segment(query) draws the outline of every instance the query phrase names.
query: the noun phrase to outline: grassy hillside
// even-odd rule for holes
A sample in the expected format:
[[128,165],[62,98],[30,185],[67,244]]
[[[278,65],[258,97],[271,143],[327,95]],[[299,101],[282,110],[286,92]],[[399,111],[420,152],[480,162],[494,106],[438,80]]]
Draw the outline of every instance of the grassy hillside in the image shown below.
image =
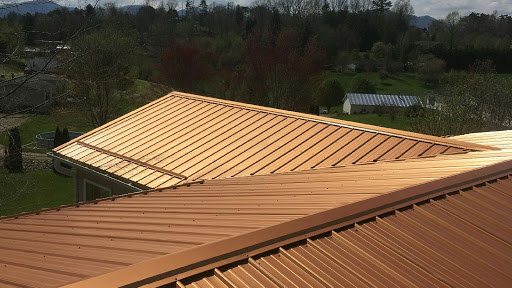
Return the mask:
[[[398,94],[419,96],[424,101],[426,92],[432,90],[426,87],[425,87],[422,81],[415,78],[415,75],[410,73],[395,74],[395,75],[390,74],[388,78],[384,80],[379,80],[379,73],[361,73],[375,85],[377,93],[382,94]],[[342,73],[326,72],[323,76],[325,80],[334,78],[339,80],[347,93],[353,92],[352,87],[352,80],[358,73]]]

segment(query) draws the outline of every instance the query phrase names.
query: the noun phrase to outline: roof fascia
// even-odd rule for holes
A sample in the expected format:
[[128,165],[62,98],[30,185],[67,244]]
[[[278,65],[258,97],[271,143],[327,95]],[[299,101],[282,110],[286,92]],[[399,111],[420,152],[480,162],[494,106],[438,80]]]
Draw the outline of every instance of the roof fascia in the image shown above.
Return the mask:
[[354,203],[320,212],[293,220],[215,242],[206,244],[176,253],[143,262],[115,271],[65,286],[66,288],[97,287],[138,287],[149,284],[165,284],[197,274],[202,272],[274,249],[306,238],[311,237],[348,225],[448,193],[512,174],[512,159],[502,162],[421,184],[415,185],[386,194]]

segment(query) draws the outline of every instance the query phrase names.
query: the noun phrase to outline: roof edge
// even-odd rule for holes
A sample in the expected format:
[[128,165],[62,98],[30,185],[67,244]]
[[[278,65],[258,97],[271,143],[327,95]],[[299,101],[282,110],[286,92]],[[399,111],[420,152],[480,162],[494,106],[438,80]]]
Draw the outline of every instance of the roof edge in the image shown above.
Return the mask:
[[191,276],[208,270],[262,253],[278,247],[311,237],[348,225],[448,193],[512,174],[512,160],[508,160],[440,179],[396,190],[390,193],[306,216],[269,227],[192,248],[173,254],[167,255],[132,265],[122,269],[64,286],[68,288],[95,287],[137,287],[151,283],[161,285]]

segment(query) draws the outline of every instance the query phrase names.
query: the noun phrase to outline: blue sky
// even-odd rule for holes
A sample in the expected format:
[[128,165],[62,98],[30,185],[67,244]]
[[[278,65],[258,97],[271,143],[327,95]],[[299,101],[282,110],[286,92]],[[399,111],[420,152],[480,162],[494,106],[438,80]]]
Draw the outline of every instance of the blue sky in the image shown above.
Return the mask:
[[[417,16],[429,15],[435,18],[440,19],[444,18],[450,11],[457,11],[463,16],[468,15],[472,12],[477,12],[489,14],[496,10],[500,14],[505,14],[512,15],[512,0],[411,0],[411,3],[414,8],[416,17]],[[64,6],[84,6],[94,1],[90,0],[57,0],[58,3]],[[145,0],[113,0],[109,1],[101,0],[102,3],[113,2],[120,6],[135,4],[141,4]],[[235,4],[248,5],[255,0],[234,0]],[[217,0],[216,3],[223,3],[228,2],[225,0]],[[207,4],[213,2],[213,0],[207,0]],[[198,4],[200,0],[195,0],[196,4]],[[159,0],[155,0],[154,3],[159,3]]]

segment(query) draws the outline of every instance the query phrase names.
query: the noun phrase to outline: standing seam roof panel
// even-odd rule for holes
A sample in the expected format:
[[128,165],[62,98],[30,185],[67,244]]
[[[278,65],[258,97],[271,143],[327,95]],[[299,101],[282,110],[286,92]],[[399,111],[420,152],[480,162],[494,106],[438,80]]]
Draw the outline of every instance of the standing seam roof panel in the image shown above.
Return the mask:
[[[174,92],[91,132],[54,150],[57,156],[85,165],[100,172],[107,172],[118,178],[152,188],[178,184],[188,179],[230,177],[290,171],[333,166],[340,166],[398,159],[407,151],[406,158],[412,158],[450,153],[465,153],[472,150],[468,148],[488,150],[493,148],[418,134],[347,122],[292,112],[181,93]],[[261,131],[256,136],[253,132],[272,118],[283,120],[277,126]],[[376,141],[364,142],[373,137],[380,139],[387,137],[396,137],[404,141],[397,143],[393,141]],[[380,149],[381,145],[397,145],[386,150]],[[406,143],[410,143],[406,150],[398,148]],[[330,135],[325,135],[323,131],[332,131]],[[302,127],[297,127],[296,123],[303,123]],[[416,149],[410,149],[412,145],[420,147]],[[350,137],[357,136],[362,138],[356,139]],[[442,145],[442,149],[435,146]]]

